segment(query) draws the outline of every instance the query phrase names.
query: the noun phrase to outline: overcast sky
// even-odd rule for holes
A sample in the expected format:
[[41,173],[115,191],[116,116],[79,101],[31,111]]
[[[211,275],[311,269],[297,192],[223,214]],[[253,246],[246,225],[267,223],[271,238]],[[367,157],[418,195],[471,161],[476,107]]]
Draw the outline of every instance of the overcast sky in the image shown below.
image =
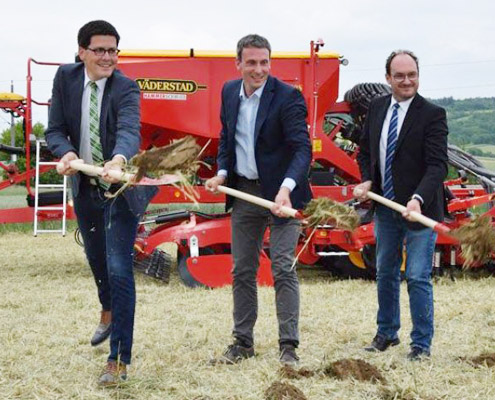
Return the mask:
[[[325,42],[324,51],[335,51],[349,60],[349,65],[341,68],[340,95],[358,82],[384,82],[384,60],[393,49],[406,48],[414,51],[420,59],[420,91],[424,96],[434,98],[450,96],[457,98],[495,97],[495,4],[493,0],[408,1],[362,0],[280,0],[248,1],[152,0],[86,1],[29,0],[22,2],[2,1],[2,36],[0,42],[0,92],[10,92],[10,81],[14,80],[15,92],[26,95],[27,58],[31,57],[39,61],[72,62],[77,49],[76,32],[86,22],[96,19],[105,19],[112,23],[121,35],[120,49],[174,49],[233,50],[238,39],[248,33],[258,33],[268,38],[274,51],[307,51],[311,40],[322,38]],[[44,102],[49,98],[55,68],[35,66],[33,72],[33,99]],[[34,121],[46,122],[46,108],[34,107]],[[9,127],[10,115],[0,111],[0,131]]]

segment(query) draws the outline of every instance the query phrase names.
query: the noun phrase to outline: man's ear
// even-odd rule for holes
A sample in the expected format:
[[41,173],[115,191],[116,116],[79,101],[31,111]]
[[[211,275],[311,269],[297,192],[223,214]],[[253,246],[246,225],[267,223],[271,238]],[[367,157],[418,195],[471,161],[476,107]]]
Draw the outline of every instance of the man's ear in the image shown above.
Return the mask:
[[79,58],[82,62],[84,61],[85,51],[85,49],[83,47],[79,46],[78,52],[77,54]]

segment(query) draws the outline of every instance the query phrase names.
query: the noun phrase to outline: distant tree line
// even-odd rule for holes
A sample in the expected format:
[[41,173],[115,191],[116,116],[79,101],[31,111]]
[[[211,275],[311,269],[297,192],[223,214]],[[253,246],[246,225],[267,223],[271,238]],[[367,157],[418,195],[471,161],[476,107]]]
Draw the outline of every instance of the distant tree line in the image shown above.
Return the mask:
[[447,112],[449,131],[449,142],[464,148],[475,156],[495,156],[492,152],[484,151],[478,148],[469,148],[469,145],[478,145],[482,144],[491,145],[495,145],[495,98],[476,98],[456,100],[451,97],[446,98],[432,99],[431,101],[445,108]]

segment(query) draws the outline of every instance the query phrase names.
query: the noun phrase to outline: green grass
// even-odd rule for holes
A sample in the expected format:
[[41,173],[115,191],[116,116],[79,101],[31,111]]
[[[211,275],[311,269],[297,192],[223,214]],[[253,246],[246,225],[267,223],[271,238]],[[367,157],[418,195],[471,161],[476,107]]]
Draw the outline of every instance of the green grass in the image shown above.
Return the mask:
[[480,161],[481,161],[486,168],[490,170],[495,171],[495,158],[489,157],[475,157]]
[[470,145],[466,145],[465,148],[466,150],[471,149],[478,149],[484,152],[489,152],[495,154],[495,145],[485,144],[468,144]]

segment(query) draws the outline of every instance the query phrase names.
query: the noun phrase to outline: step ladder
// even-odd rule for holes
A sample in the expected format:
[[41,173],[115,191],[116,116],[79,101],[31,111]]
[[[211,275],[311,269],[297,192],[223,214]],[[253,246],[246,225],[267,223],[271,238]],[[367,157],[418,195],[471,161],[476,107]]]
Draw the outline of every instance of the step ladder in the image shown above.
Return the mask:
[[[41,161],[41,146],[46,143],[44,140],[38,139],[36,141],[36,164],[35,187],[34,218],[34,236],[36,236],[40,233],[61,233],[64,237],[66,233],[67,200],[67,176],[63,175],[63,184],[40,184],[40,166],[56,166],[59,162],[53,162]],[[58,211],[62,213],[61,225],[61,229],[38,229],[39,215],[45,211]],[[52,189],[62,190],[63,194],[63,200],[62,205],[50,206],[39,206],[40,189]]]

